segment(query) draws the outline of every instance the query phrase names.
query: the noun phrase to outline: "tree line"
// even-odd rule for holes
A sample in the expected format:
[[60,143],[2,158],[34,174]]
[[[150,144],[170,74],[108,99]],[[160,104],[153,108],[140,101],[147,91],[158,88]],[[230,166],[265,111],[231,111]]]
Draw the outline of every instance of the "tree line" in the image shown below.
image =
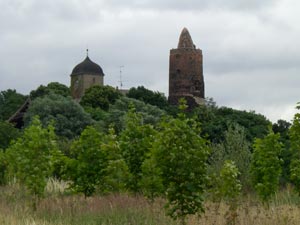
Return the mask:
[[101,194],[120,192],[126,192],[145,195],[151,202],[157,197],[164,197],[167,201],[167,213],[173,218],[183,220],[189,214],[201,213],[204,209],[203,204],[205,197],[217,202],[225,199],[230,204],[231,216],[237,208],[238,195],[244,193],[255,191],[263,202],[268,202],[272,195],[276,193],[280,185],[294,184],[294,190],[300,192],[300,114],[296,114],[292,124],[282,120],[273,124],[263,116],[252,112],[241,111],[217,106],[212,99],[207,99],[206,105],[200,106],[192,110],[188,110],[185,101],[181,101],[178,108],[169,105],[164,95],[148,90],[143,87],[131,88],[127,96],[123,96],[113,88],[108,86],[94,86],[87,90],[79,104],[71,99],[69,88],[59,83],[51,83],[46,86],[41,86],[30,93],[31,103],[24,117],[24,127],[19,131],[6,121],[17,109],[27,97],[12,90],[1,91],[0,98],[0,181],[3,186],[13,178],[26,187],[27,192],[38,199],[43,197],[47,178],[52,177],[70,182],[70,193],[83,193],[87,197],[96,193]]

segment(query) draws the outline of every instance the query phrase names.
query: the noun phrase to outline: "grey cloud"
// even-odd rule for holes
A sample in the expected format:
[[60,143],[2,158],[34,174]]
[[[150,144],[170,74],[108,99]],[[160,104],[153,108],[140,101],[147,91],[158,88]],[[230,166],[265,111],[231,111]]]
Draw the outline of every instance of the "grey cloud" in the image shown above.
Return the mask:
[[210,9],[219,9],[242,10],[251,10],[263,8],[268,6],[274,4],[275,1],[271,0],[238,0],[240,1],[232,0],[217,0],[213,1],[209,0],[188,0],[184,1],[180,0],[163,0],[165,1],[157,0],[134,0],[126,1],[113,0],[104,3],[106,6],[120,8],[120,7],[127,8],[153,9],[158,10],[173,10],[177,11],[188,10],[190,11]]
[[[124,88],[141,85],[168,94],[168,76],[169,50],[176,47],[181,29],[187,26],[196,45],[203,50],[206,95],[214,98],[218,104],[243,109],[249,109],[264,113],[270,118],[291,117],[292,110],[299,97],[298,91],[300,64],[300,47],[298,43],[300,35],[297,23],[290,19],[274,5],[274,1],[225,1],[209,1],[107,1],[91,0],[83,2],[79,0],[59,1],[16,0],[0,1],[0,5],[3,10],[0,14],[1,33],[0,38],[1,47],[0,56],[0,90],[14,88],[23,93],[27,93],[41,84],[56,81],[69,85],[69,75],[74,66],[85,58],[85,47],[90,47],[90,57],[103,68],[105,75],[105,83],[114,86],[119,85],[119,66],[124,64],[123,73]],[[277,109],[281,107],[288,111],[284,115]],[[278,13],[282,17],[275,17]],[[250,14],[244,11],[250,10]]]

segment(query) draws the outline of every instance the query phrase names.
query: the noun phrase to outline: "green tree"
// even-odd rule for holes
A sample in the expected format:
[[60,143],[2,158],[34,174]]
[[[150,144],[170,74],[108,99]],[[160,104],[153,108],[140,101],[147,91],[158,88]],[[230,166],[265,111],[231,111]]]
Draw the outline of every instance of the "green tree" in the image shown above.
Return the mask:
[[217,107],[214,102],[211,101],[206,104],[208,105],[202,105],[197,108],[192,112],[197,116],[197,120],[202,124],[202,135],[208,135],[209,140],[214,143],[220,143],[225,139],[224,135],[226,130],[233,124],[237,124],[245,128],[245,134],[247,139],[251,144],[255,138],[263,138],[268,132],[268,126],[272,123],[266,119],[265,116],[256,113],[252,111],[248,112],[225,107]]
[[170,106],[169,105],[166,97],[161,93],[152,91],[148,89],[147,89],[143,86],[139,86],[136,88],[134,87],[130,89],[128,93],[127,92],[127,97],[136,99],[144,102],[158,107],[161,109],[165,109]]
[[45,127],[48,124],[52,121],[54,121],[55,131],[57,135],[65,137],[71,139],[79,135],[83,131],[86,126],[93,124],[93,120],[91,118],[89,114],[85,113],[83,108],[77,103],[70,98],[63,97],[63,96],[51,93],[44,97],[40,98],[36,98],[31,104],[26,113],[24,117],[25,123],[27,126],[31,122],[33,117],[37,114]]
[[81,134],[80,138],[74,141],[71,147],[71,156],[72,158],[69,162],[69,167],[67,177],[72,180],[71,188],[78,192],[84,193],[85,196],[91,196],[95,191],[100,181],[104,176],[103,170],[107,167],[107,157],[106,152],[101,151],[101,146],[103,139],[103,134],[99,132],[94,128],[89,125]]
[[4,122],[0,121],[0,149],[6,149],[9,145],[11,141],[19,137],[21,134],[19,130],[13,127],[14,126],[7,122]]
[[26,98],[27,97],[15,91],[17,90],[8,89],[4,91],[1,91],[0,94],[0,122],[1,120],[3,121],[9,119],[19,108],[25,102]]
[[104,140],[100,148],[107,154],[107,166],[104,170],[104,176],[100,186],[101,192],[104,193],[118,192],[126,190],[126,185],[127,181],[131,178],[129,170],[127,165],[125,161],[122,156],[120,146],[116,136],[113,128],[110,128],[108,134],[104,136]]
[[291,125],[292,124],[284,120],[278,120],[277,122],[272,125],[272,129],[274,132],[275,133],[279,133],[280,135],[280,141],[283,143],[284,147],[281,153],[281,156],[280,156],[283,160],[282,171],[281,184],[288,184],[286,183],[290,181],[290,165],[293,155],[292,157],[292,152],[290,146],[290,137],[289,132]]
[[226,160],[223,166],[220,171],[217,183],[217,190],[215,193],[220,201],[223,199],[229,201],[236,201],[240,193],[241,189],[242,186],[238,177],[240,173],[233,160]]
[[5,156],[4,152],[0,147],[0,185],[4,185],[6,182],[5,175],[7,167],[6,157]]
[[281,167],[282,161],[279,156],[282,150],[282,144],[279,140],[281,135],[277,134],[274,134],[271,129],[269,133],[265,138],[261,139],[256,139],[254,143],[254,150],[252,159],[251,164],[251,172],[253,185],[259,196],[266,203],[272,195],[277,191],[280,177],[282,171]]
[[213,144],[212,147],[213,152],[210,158],[210,167],[213,172],[218,173],[226,160],[233,160],[238,169],[240,175],[239,177],[242,183],[245,188],[249,187],[250,183],[250,178],[249,174],[251,155],[250,148],[250,144],[246,137],[244,128],[237,124],[232,124],[234,125],[229,126],[228,130],[224,133],[225,141],[219,144]]
[[54,131],[54,127],[50,125],[46,128],[43,128],[41,123],[37,116],[35,117],[32,122],[31,126],[27,127],[24,131],[23,135],[19,138],[6,150],[6,154],[8,165],[8,170],[11,177],[15,177],[20,183],[24,185],[31,195],[39,198],[43,196],[45,186],[47,182],[47,178],[51,176],[53,170],[54,156],[59,155],[58,149],[56,143],[56,139]]
[[[166,206],[168,209],[168,215],[175,219],[181,218],[182,224],[185,224],[185,217],[190,214],[194,214],[204,211],[203,200],[204,187],[207,180],[207,159],[210,151],[208,145],[207,140],[199,136],[200,130],[199,124],[193,119],[186,118],[184,114],[180,113],[176,119],[172,118],[163,121],[160,126],[160,130],[155,137],[152,154],[161,173],[162,181],[166,191],[165,191],[168,202]],[[183,110],[187,108],[184,102],[179,106]]]
[[84,95],[81,100],[80,103],[83,107],[89,107],[96,108],[98,107],[106,111],[109,109],[109,105],[114,103],[115,101],[121,97],[121,93],[112,87],[107,85],[106,86],[94,85],[86,90]]
[[141,167],[142,175],[142,177],[139,183],[139,185],[142,191],[143,195],[147,197],[150,201],[152,204],[154,200],[157,197],[162,195],[165,189],[163,185],[162,173],[160,169],[157,165],[156,162],[153,157],[148,157],[143,163]]
[[53,94],[60,95],[66,97],[70,96],[70,89],[66,85],[56,82],[52,82],[47,85],[48,86],[40,85],[36,90],[32,90],[30,93],[30,98],[33,100],[38,97],[44,97],[52,93]]
[[94,127],[88,126],[82,133],[79,139],[73,142],[71,149],[71,158],[68,164],[67,176],[72,182],[71,188],[78,192],[84,193],[85,196],[90,196],[98,189],[103,193],[119,191],[124,190],[125,186],[125,180],[127,180],[129,175],[127,166],[122,158],[117,140],[113,130],[110,128],[110,133],[106,135],[97,131]]
[[109,127],[112,123],[117,133],[125,129],[126,123],[126,115],[132,105],[133,105],[137,113],[139,113],[142,118],[143,122],[143,124],[150,124],[154,126],[159,122],[162,116],[166,115],[166,112],[162,110],[155,106],[150,105],[138,100],[125,97],[121,97],[120,99],[116,100],[116,102],[112,105],[111,105],[107,115],[103,118],[105,126],[105,127]]
[[151,125],[144,125],[141,115],[138,113],[136,113],[134,108],[131,108],[126,116],[126,127],[124,131],[120,135],[120,146],[122,154],[128,167],[131,174],[131,178],[128,182],[129,189],[134,192],[140,191],[139,183],[142,177],[142,171],[141,167],[149,152],[151,147],[154,140],[155,130]]
[[239,179],[238,178],[239,174],[240,174],[238,169],[233,161],[227,160],[224,164],[223,168],[220,172],[220,177],[219,188],[221,196],[229,203],[229,208],[227,212],[226,213],[226,224],[228,225],[232,225],[236,224],[237,213],[238,205],[238,198],[240,194],[242,186]]
[[[294,116],[293,123],[290,129],[289,134],[291,146],[291,152],[292,158],[291,156],[290,171],[290,178],[292,182],[295,186],[295,189],[298,193],[300,196],[300,113],[296,113]],[[297,109],[299,110],[300,108],[300,104],[298,103]]]

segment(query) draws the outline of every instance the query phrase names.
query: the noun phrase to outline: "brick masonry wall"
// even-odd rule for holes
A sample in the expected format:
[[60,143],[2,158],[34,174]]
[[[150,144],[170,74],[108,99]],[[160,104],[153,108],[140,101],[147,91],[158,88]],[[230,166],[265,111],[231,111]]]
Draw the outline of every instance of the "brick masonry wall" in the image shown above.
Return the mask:
[[186,97],[190,106],[194,105],[193,100],[193,96],[204,98],[204,90],[203,67],[203,58],[201,49],[183,48],[170,50],[169,69],[169,101],[173,104],[177,104],[180,97]]

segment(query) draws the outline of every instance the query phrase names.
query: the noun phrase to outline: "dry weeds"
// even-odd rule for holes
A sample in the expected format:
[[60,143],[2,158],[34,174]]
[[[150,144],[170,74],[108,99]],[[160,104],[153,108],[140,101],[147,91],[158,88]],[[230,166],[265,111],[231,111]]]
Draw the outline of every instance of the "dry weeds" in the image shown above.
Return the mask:
[[[78,225],[86,224],[121,225],[166,225],[178,224],[164,215],[164,200],[160,199],[156,200],[152,205],[144,198],[140,196],[133,196],[126,194],[120,194],[104,196],[96,196],[88,198],[78,195],[63,195],[66,185],[60,186],[52,180],[48,190],[51,194],[48,193],[46,198],[39,202],[37,211],[32,210],[29,203],[30,199],[23,194],[19,187],[14,185],[0,188],[0,224],[7,225]],[[273,201],[268,208],[264,206],[257,200],[250,196],[243,198],[237,212],[236,225],[300,225],[300,210],[299,197],[292,195],[288,189],[280,193]],[[228,211],[228,205],[222,201],[220,204],[208,202],[206,204],[206,213],[201,215],[201,217],[191,216],[188,220],[188,225],[226,225],[226,214]]]

